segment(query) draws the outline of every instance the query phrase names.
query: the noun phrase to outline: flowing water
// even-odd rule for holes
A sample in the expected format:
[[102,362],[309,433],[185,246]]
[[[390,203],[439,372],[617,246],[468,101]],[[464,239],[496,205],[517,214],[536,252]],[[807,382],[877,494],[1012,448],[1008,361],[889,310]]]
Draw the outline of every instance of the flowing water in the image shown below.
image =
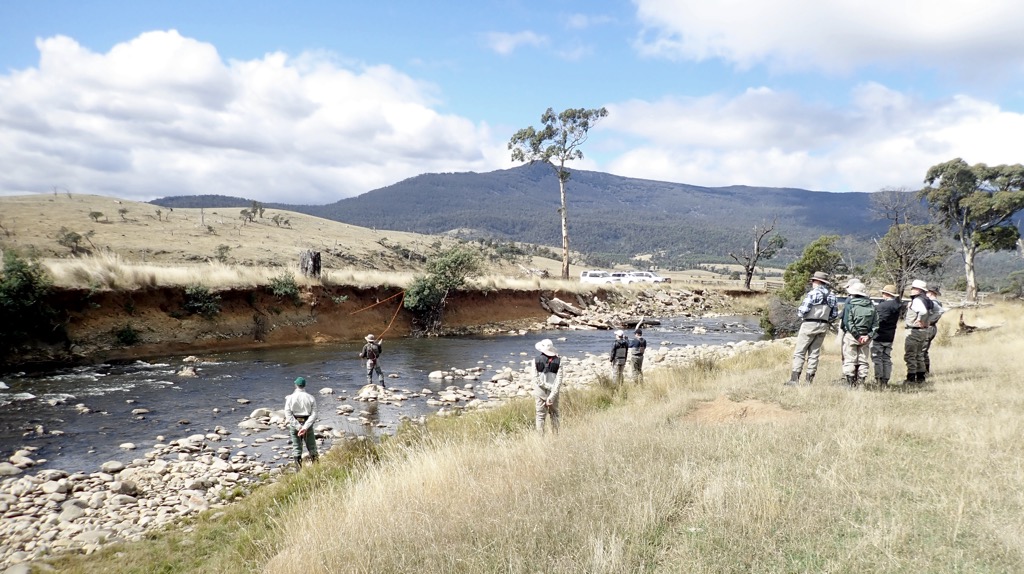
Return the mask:
[[[71,472],[95,472],[104,461],[136,459],[161,436],[168,440],[211,431],[220,424],[239,438],[242,430],[237,425],[257,407],[281,409],[297,375],[307,378],[307,390],[318,398],[319,423],[354,434],[392,433],[401,415],[416,416],[437,410],[422,398],[405,401],[404,406],[381,405],[375,417],[382,427],[366,427],[335,411],[348,401],[359,412],[364,404],[343,398],[352,396],[366,383],[365,370],[357,356],[362,344],[351,344],[299,347],[204,355],[197,365],[198,378],[177,377],[183,357],[132,363],[91,365],[46,373],[0,375],[0,461],[26,446],[38,448],[33,457],[47,460],[33,469],[57,468]],[[551,337],[563,357],[584,357],[587,353],[607,356],[615,336],[607,331],[548,331],[517,335],[385,340],[380,362],[385,375],[398,375],[386,380],[389,388],[417,391],[426,388],[436,392],[452,384],[464,385],[466,381],[432,381],[427,376],[431,371],[482,366],[486,378],[505,365],[517,370],[534,355],[534,342]],[[644,330],[649,347],[723,343],[759,339],[763,335],[754,318],[720,317],[699,319],[671,318]],[[118,446],[126,442],[136,443],[140,449],[128,454]],[[268,445],[250,445],[249,452],[271,453]],[[318,395],[320,388],[331,387],[335,395]],[[75,407],[83,403],[91,412],[81,413]],[[144,415],[133,415],[133,409],[148,409]]]

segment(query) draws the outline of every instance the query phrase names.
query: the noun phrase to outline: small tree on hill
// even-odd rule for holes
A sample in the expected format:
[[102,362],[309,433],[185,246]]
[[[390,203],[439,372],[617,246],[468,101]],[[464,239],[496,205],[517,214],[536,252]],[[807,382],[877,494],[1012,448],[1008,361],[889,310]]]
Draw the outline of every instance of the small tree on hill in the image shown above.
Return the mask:
[[748,248],[735,252],[730,252],[729,256],[743,267],[744,288],[750,290],[751,281],[760,260],[769,260],[775,256],[781,248],[785,246],[786,240],[783,236],[776,234],[769,236],[774,230],[777,220],[773,220],[770,224],[755,225],[752,232],[752,245]]
[[97,211],[93,211],[89,213],[89,217],[98,223],[99,222],[97,221],[105,215],[101,212]]
[[130,211],[126,208],[123,207],[118,209],[118,213],[122,219],[122,221],[127,221],[126,215]]
[[570,173],[565,167],[566,162],[583,158],[583,153],[579,148],[586,142],[589,130],[602,118],[608,116],[608,112],[604,107],[597,109],[570,108],[556,115],[552,109],[548,108],[541,118],[543,128],[538,130],[531,126],[520,130],[514,134],[508,144],[508,148],[512,153],[512,160],[519,162],[544,162],[553,168],[558,179],[561,203],[560,207],[563,255],[562,260],[562,279],[569,279],[569,244],[567,206],[565,184],[570,179]]
[[930,167],[924,181],[929,186],[919,191],[919,197],[927,201],[929,209],[939,222],[954,234],[954,239],[960,242],[965,269],[967,300],[973,302],[977,300],[978,287],[975,275],[975,260],[977,253],[984,251],[1013,250],[1021,234],[1012,218],[1024,208],[1024,164],[989,166],[983,164],[969,165],[961,158],[956,159]]
[[466,284],[467,279],[479,273],[481,268],[480,255],[463,247],[455,247],[439,254],[429,261],[427,267],[427,275],[417,277],[406,291],[403,305],[413,313],[416,326],[421,334],[434,334],[441,328],[444,307],[450,294]]

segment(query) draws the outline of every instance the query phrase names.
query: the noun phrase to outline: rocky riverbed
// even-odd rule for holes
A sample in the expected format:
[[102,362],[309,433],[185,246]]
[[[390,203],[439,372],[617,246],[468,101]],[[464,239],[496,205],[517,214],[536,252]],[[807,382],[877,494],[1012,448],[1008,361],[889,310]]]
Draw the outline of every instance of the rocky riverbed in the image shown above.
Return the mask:
[[[52,469],[30,472],[39,461],[31,449],[21,449],[0,466],[0,568],[25,572],[26,565],[48,555],[71,551],[91,553],[110,542],[139,540],[148,531],[200,512],[215,511],[287,469],[280,462],[290,460],[283,410],[257,405],[232,428],[218,426],[209,432],[174,438],[155,436],[142,448],[132,442],[120,445],[126,457],[104,463],[95,473],[73,473]],[[377,425],[376,411],[383,404],[400,407],[414,400],[424,401],[441,417],[496,406],[511,398],[530,396],[532,376],[528,369],[533,353],[522,352],[519,367],[479,365],[428,373],[430,379],[447,383],[441,392],[427,388],[409,389],[408,384],[368,385],[352,397],[336,395],[330,387],[315,389],[321,409],[332,409],[354,423],[368,427]],[[624,310],[605,300],[541,300],[552,317],[529,328],[606,329],[642,322],[656,316],[705,312],[717,304],[707,294],[667,290],[653,290],[641,294]],[[650,340],[645,367],[684,366],[702,357],[722,358],[779,343],[743,341],[714,346],[673,346]],[[609,369],[606,355],[587,354],[583,357],[567,357],[563,363],[566,388],[593,386]],[[315,428],[320,445],[335,444],[344,440],[369,440],[322,424]],[[196,374],[191,357],[181,364],[179,376],[187,377]],[[274,455],[263,460],[253,447],[270,445]]]

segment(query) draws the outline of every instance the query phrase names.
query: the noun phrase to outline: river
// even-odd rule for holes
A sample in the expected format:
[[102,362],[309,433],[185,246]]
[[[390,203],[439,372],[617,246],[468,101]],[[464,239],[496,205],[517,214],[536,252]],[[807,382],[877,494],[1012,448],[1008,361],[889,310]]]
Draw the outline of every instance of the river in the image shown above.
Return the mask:
[[[306,377],[308,390],[318,398],[320,423],[353,434],[393,433],[401,415],[415,416],[436,411],[422,398],[406,401],[403,406],[381,405],[376,416],[380,426],[364,426],[335,411],[347,401],[360,411],[364,404],[346,400],[365,384],[365,371],[357,357],[361,344],[297,347],[205,355],[197,365],[198,378],[177,377],[183,357],[117,364],[101,364],[43,373],[0,375],[0,461],[24,447],[35,447],[33,458],[46,460],[32,469],[55,468],[71,472],[95,472],[104,461],[137,459],[161,436],[169,440],[200,433],[210,433],[219,424],[230,431],[235,439],[243,436],[237,424],[259,406],[280,410],[296,376]],[[608,354],[614,337],[609,331],[571,331],[559,330],[510,335],[385,340],[381,363],[384,373],[398,375],[387,379],[388,387],[416,391],[427,388],[437,392],[454,383],[427,379],[430,371],[487,366],[483,376],[489,378],[497,368],[508,366],[518,370],[534,353],[534,342],[550,337],[565,357]],[[763,337],[755,317],[717,317],[713,318],[671,318],[644,330],[649,347],[716,344]],[[247,450],[269,458],[273,453],[269,444],[250,444]],[[140,448],[128,454],[118,446],[129,441]],[[334,390],[333,396],[317,394],[325,386]],[[91,412],[81,414],[75,406],[83,403]],[[132,414],[133,409],[148,409],[145,415]]]

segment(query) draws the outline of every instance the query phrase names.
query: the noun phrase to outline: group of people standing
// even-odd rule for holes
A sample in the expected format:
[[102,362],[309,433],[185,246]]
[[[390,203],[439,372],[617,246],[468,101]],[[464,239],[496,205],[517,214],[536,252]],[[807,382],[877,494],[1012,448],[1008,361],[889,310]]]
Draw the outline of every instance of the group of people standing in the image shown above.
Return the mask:
[[[889,284],[881,289],[882,301],[876,305],[870,298],[867,287],[859,280],[853,279],[845,286],[849,297],[843,309],[839,325],[844,379],[850,386],[862,386],[866,384],[872,362],[874,367],[874,382],[880,388],[888,388],[892,374],[891,351],[902,309],[896,286]],[[786,385],[799,385],[801,372],[806,371],[806,383],[812,383],[817,371],[821,347],[831,324],[839,315],[839,305],[827,274],[819,271],[812,275],[810,287],[796,313],[801,320],[792,361],[791,375]],[[904,385],[924,384],[930,369],[929,348],[937,333],[937,323],[945,311],[937,298],[940,294],[938,287],[929,287],[924,280],[914,280],[911,285],[911,298],[905,313],[907,331],[904,358],[908,370]]]

